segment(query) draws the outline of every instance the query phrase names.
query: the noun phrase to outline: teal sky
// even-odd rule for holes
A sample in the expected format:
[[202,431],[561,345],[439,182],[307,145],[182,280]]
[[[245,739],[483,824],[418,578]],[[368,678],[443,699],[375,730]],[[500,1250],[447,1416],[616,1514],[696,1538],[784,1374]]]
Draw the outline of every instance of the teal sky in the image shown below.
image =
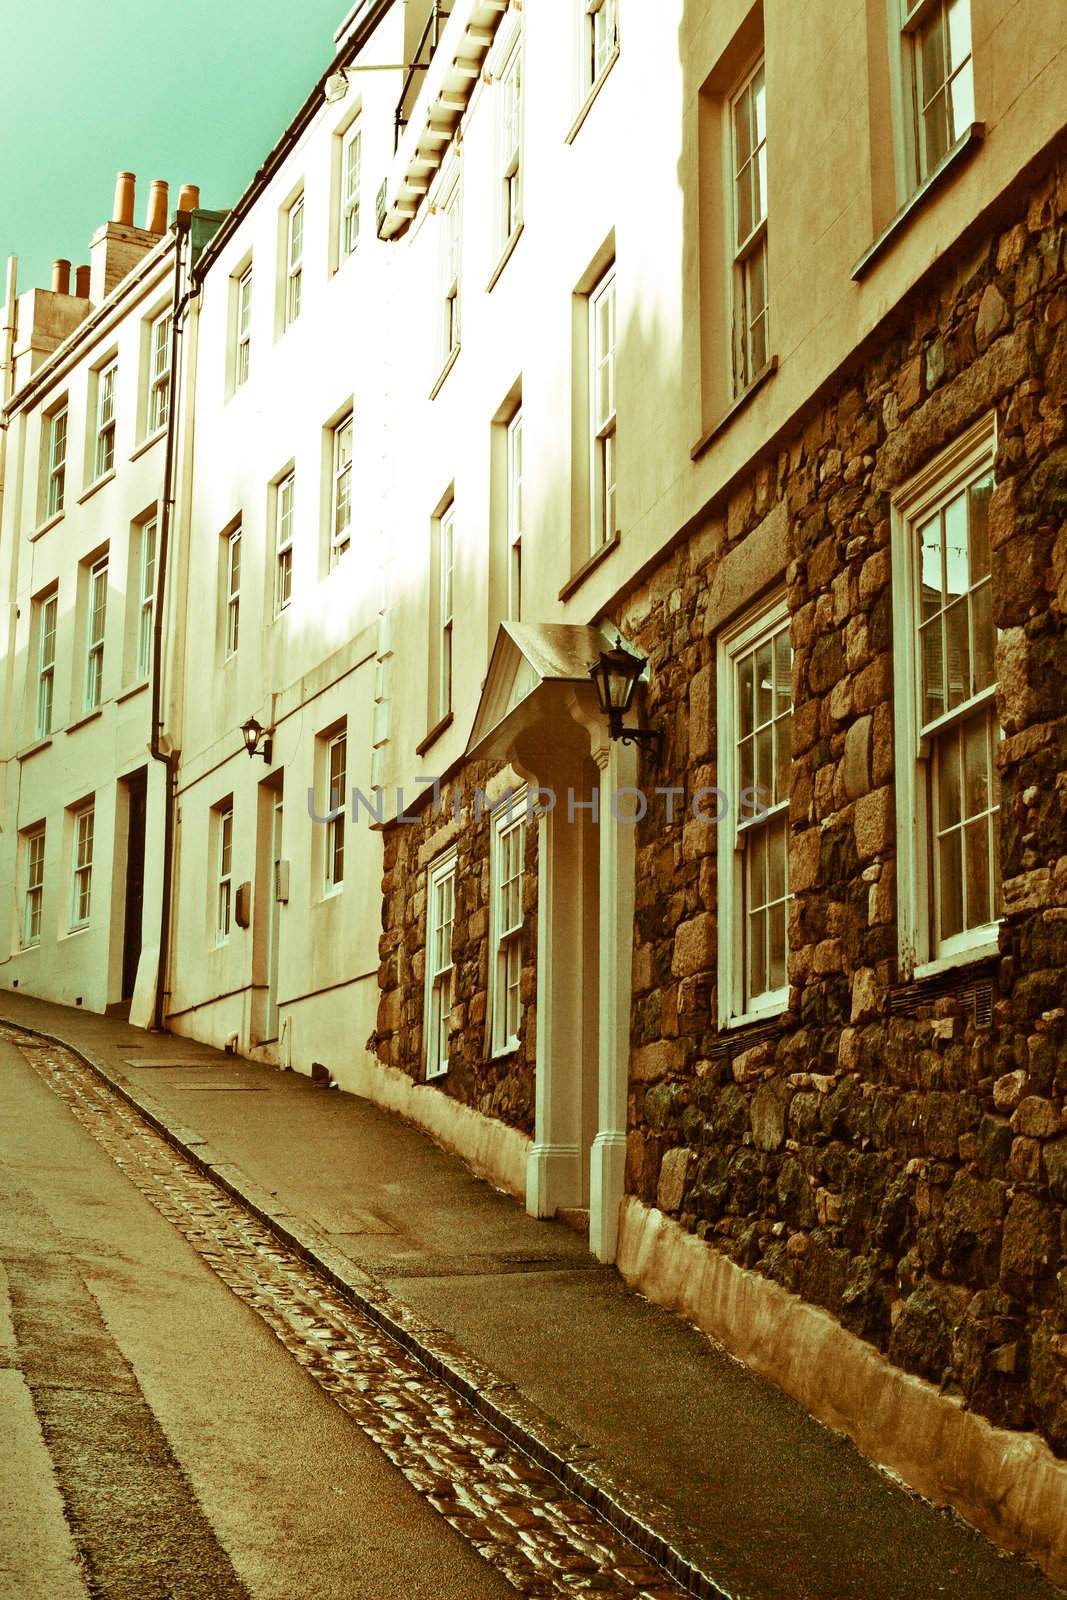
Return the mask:
[[334,34],[352,0],[157,0],[11,0],[0,28],[0,87],[4,119],[0,137],[0,299],[6,257],[19,256],[19,289],[49,286],[53,258],[87,263],[89,237],[111,214],[116,172],[129,169],[138,175],[135,222],[143,225],[150,179],[169,180],[172,212],[182,182],[199,183],[202,206],[222,210],[233,204],[331,59]]

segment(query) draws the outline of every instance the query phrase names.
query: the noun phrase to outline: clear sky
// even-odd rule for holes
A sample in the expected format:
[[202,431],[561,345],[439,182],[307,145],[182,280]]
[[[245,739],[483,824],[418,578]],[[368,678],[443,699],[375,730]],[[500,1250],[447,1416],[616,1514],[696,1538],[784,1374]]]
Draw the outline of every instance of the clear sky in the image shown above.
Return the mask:
[[352,0],[100,0],[7,0],[0,35],[0,299],[7,255],[19,256],[19,289],[49,286],[53,258],[87,263],[90,236],[111,215],[116,172],[133,170],[138,177],[135,223],[143,225],[150,179],[168,179],[172,213],[181,183],[199,183],[203,207],[222,210],[232,205],[331,60],[335,32]]

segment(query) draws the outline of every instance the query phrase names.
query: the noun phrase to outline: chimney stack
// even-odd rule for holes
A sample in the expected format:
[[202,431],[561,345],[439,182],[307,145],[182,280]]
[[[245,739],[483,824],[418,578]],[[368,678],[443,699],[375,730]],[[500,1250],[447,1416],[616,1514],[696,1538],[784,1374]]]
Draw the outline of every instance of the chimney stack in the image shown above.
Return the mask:
[[78,266],[75,270],[75,286],[74,293],[79,298],[88,299],[90,295],[90,268],[87,264]]
[[70,291],[70,284],[71,264],[69,260],[63,259],[58,259],[53,262],[52,275],[52,293],[67,295]]
[[160,236],[166,231],[168,210],[168,183],[163,180],[153,180],[150,186],[145,226],[147,231]]
[[190,212],[199,208],[200,200],[200,193],[198,185],[184,184],[180,189],[177,208],[179,211]]
[[131,172],[119,172],[116,182],[113,221],[126,226],[133,226],[135,198],[135,175]]

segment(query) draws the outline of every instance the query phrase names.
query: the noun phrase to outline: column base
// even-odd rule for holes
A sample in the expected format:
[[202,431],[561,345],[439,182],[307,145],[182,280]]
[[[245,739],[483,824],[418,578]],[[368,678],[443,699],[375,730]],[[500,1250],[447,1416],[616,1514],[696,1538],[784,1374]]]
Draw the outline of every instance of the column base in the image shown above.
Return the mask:
[[590,1180],[590,1250],[603,1263],[614,1263],[617,1249],[620,1207],[624,1192],[626,1153],[626,1134],[619,1131],[599,1132],[592,1146]]
[[535,1143],[528,1154],[526,1180],[526,1209],[530,1215],[542,1219],[552,1218],[558,1208],[579,1208],[582,1203],[581,1152],[577,1146],[547,1145]]

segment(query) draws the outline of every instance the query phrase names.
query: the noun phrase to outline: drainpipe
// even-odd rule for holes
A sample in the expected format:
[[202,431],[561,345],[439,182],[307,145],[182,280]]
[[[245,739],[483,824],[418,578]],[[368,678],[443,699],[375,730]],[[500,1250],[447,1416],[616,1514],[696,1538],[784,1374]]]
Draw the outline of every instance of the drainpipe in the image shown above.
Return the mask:
[[183,324],[187,301],[181,297],[183,259],[190,232],[191,214],[178,210],[175,221],[173,309],[168,411],[163,488],[156,569],[156,592],[154,601],[150,755],[166,768],[160,932],[154,1015],[154,1029],[162,1031],[164,1023],[164,992],[168,972],[173,874],[174,832],[178,757],[174,749],[163,750],[162,678],[164,645],[163,626],[170,529],[175,498],[174,487],[179,404],[178,376]]

